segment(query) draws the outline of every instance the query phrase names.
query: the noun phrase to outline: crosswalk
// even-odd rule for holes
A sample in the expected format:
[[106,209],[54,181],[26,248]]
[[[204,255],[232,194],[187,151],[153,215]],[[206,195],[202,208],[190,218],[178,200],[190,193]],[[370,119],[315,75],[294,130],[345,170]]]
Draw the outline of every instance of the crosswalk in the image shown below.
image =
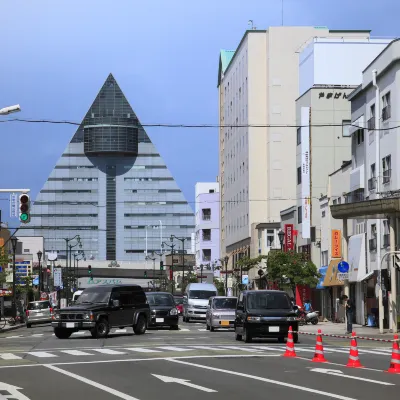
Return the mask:
[[[283,353],[285,349],[285,345],[216,345],[209,346],[201,345],[184,345],[180,346],[166,345],[165,346],[145,347],[92,348],[35,351],[8,353],[9,352],[0,353],[0,360],[13,361],[11,360],[34,359],[52,359],[69,356],[75,358],[92,357],[97,355],[110,356],[127,356],[137,354],[152,354],[157,355],[164,354],[167,356],[176,353],[193,352],[198,351],[221,352],[231,352],[261,354],[270,353],[279,354]],[[391,355],[391,348],[364,349],[359,349],[359,354],[368,354],[379,355],[387,357]],[[337,353],[342,354],[348,354],[349,350],[345,348],[325,347],[325,354]],[[310,345],[296,345],[296,352],[300,353],[314,353],[314,348]]]

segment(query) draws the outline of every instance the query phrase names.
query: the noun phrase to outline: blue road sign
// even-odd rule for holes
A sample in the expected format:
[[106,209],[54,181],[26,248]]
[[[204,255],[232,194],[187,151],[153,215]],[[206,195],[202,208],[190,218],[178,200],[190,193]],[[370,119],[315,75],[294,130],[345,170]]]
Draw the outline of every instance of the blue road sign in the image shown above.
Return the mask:
[[349,270],[349,264],[345,261],[341,261],[340,263],[339,261],[338,268],[339,272],[343,273],[347,273]]

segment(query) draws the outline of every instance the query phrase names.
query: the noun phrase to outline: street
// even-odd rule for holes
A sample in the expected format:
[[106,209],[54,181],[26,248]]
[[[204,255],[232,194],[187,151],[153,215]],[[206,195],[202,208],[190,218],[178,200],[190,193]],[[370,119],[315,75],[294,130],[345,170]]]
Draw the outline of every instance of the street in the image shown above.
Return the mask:
[[315,341],[314,336],[300,336],[300,343],[295,345],[298,358],[282,358],[286,346],[275,341],[257,340],[250,344],[235,341],[233,331],[207,332],[203,323],[181,323],[179,332],[166,329],[152,329],[142,336],[137,336],[129,329],[114,329],[106,340],[94,340],[87,332],[78,332],[67,340],[60,340],[54,337],[51,326],[46,325],[0,333],[0,398],[13,399],[28,399],[57,398],[61,400],[73,398],[82,399],[96,396],[99,400],[117,398],[147,400],[159,398],[172,399],[187,395],[196,400],[205,397],[239,399],[250,396],[255,399],[264,399],[266,394],[288,398],[295,395],[297,399],[316,398],[357,399],[375,399],[379,396],[397,396],[400,383],[400,376],[383,372],[388,368],[391,356],[390,343],[374,342],[359,342],[360,359],[365,369],[350,369],[345,366],[348,360],[349,344],[345,339],[324,338],[326,363],[312,363]]

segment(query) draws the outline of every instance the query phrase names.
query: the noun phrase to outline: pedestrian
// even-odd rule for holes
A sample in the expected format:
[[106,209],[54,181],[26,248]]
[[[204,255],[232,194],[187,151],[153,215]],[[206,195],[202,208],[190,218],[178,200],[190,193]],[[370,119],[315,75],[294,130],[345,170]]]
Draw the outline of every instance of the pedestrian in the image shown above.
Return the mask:
[[306,313],[307,313],[312,311],[312,307],[311,302],[309,299],[307,299],[304,304],[304,308]]
[[347,329],[346,334],[351,334],[352,332],[352,327],[354,312],[355,308],[354,301],[346,295],[345,294],[342,298],[345,302],[345,306],[347,325]]

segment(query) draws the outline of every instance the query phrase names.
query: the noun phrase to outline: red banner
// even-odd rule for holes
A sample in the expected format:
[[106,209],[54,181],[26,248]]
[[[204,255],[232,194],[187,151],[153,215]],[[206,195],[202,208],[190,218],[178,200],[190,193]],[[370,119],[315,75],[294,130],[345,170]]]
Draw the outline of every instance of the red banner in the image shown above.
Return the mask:
[[294,249],[294,228],[293,224],[285,224],[284,229],[285,238],[284,239],[284,251],[286,252],[295,250]]
[[296,287],[296,305],[303,307],[306,300],[312,300],[310,299],[311,295],[311,291],[309,287],[308,286],[298,285]]

